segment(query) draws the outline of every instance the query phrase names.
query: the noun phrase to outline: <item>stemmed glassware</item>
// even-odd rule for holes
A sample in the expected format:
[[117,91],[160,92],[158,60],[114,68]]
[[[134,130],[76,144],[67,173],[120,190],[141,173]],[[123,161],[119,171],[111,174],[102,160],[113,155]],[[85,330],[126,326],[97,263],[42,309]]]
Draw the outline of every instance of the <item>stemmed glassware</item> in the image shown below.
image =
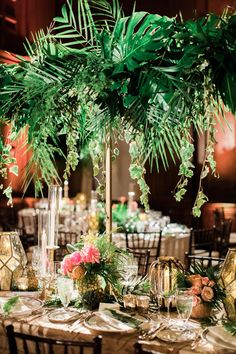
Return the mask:
[[186,288],[184,289],[177,289],[175,295],[176,306],[178,313],[180,319],[183,320],[184,323],[183,330],[186,330],[187,328],[187,324],[192,311],[194,299],[194,295],[192,293],[190,289]]
[[154,300],[157,307],[157,313],[159,318],[161,317],[160,308],[161,310],[162,301],[162,297],[160,293],[160,288],[158,280],[157,281],[156,276],[155,272],[150,274],[150,295],[152,300]]
[[136,278],[137,278],[138,274],[138,266],[137,261],[132,254],[128,254],[124,259],[124,265],[122,271],[122,275],[124,283],[127,286],[133,283]]
[[57,279],[57,287],[58,295],[64,307],[64,311],[67,308],[71,300],[73,293],[74,288],[74,284],[73,279],[61,276],[60,275]]
[[171,289],[170,290],[169,281],[169,273],[165,273],[165,271],[161,272],[160,272],[158,284],[158,291],[159,295],[163,300],[164,298],[164,302],[167,309],[167,322],[171,323],[170,322],[170,307],[172,300],[173,302],[175,291]]

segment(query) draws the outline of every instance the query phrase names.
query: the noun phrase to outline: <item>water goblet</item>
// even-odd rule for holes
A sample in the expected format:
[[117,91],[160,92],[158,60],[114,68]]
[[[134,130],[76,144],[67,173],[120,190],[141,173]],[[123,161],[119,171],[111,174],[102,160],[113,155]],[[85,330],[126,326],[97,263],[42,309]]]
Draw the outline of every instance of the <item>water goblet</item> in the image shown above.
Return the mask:
[[65,309],[67,308],[71,300],[74,288],[74,284],[73,279],[65,277],[59,276],[57,279],[57,287],[58,295]]
[[194,295],[192,294],[191,289],[186,288],[184,289],[177,289],[176,293],[175,294],[176,307],[177,309],[179,318],[182,320],[184,325],[183,330],[186,330],[187,328],[187,324],[192,311],[194,299]]

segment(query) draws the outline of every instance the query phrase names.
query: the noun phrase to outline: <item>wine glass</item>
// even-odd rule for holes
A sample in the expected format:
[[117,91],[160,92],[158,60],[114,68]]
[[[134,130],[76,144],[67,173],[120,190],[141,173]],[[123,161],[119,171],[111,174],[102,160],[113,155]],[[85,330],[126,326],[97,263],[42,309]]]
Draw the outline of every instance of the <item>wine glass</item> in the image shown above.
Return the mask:
[[163,270],[159,275],[159,283],[158,281],[159,294],[164,301],[165,305],[167,309],[167,321],[170,325],[171,320],[170,317],[170,307],[172,300],[173,302],[175,292],[171,289],[170,284],[170,277],[169,270],[167,271]]
[[124,261],[122,269],[122,275],[124,283],[124,284],[128,286],[134,282],[138,275],[138,265],[137,260],[132,254],[128,254],[128,255],[124,257]]
[[184,328],[182,329],[186,330],[188,321],[192,311],[194,299],[194,295],[191,293],[191,289],[186,288],[184,289],[177,289],[175,296],[176,306],[178,313],[180,319],[183,320],[184,326]]
[[73,292],[74,286],[74,284],[73,279],[65,277],[59,276],[57,279],[57,287],[58,295],[65,309],[67,308],[71,300]]
[[157,307],[157,312],[158,318],[161,318],[161,315],[160,311],[162,303],[162,297],[160,293],[160,289],[159,282],[156,276],[156,272],[151,272],[150,275],[150,296],[151,298],[155,303]]

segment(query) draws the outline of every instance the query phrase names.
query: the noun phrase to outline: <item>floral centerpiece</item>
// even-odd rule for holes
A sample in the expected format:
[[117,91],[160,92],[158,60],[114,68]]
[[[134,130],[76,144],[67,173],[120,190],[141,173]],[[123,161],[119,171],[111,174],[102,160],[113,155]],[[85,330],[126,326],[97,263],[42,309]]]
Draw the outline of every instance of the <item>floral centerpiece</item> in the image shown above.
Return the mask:
[[192,311],[191,316],[193,318],[206,318],[210,316],[213,308],[220,309],[222,304],[223,299],[225,296],[224,289],[218,284],[219,274],[216,268],[212,267],[206,268],[199,264],[193,266],[190,272],[179,273],[177,279],[177,283],[178,287],[185,288],[190,288],[191,293],[194,295],[194,302]]
[[121,277],[120,270],[122,267],[122,254],[126,252],[109,242],[107,235],[96,235],[90,234],[81,238],[80,242],[74,245],[66,245],[71,254],[65,256],[61,265],[62,274],[70,277],[75,281],[80,298],[81,303],[86,307],[93,309],[98,307],[100,301],[104,301],[104,299],[112,294],[114,296],[119,296],[121,294],[122,288],[120,281]]

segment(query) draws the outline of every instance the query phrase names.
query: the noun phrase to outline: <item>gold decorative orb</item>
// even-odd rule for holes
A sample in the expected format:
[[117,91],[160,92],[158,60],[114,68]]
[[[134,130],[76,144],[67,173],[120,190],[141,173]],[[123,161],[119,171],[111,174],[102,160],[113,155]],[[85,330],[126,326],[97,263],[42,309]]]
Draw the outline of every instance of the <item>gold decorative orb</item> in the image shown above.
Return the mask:
[[227,315],[229,319],[235,321],[236,319],[236,249],[229,249],[222,267],[220,274],[220,282],[221,286],[225,289],[226,296],[224,300],[224,305]]
[[8,291],[12,289],[12,287],[16,286],[18,278],[20,278],[22,275],[27,262],[26,255],[19,236],[17,232],[0,232],[0,290],[6,290]]

